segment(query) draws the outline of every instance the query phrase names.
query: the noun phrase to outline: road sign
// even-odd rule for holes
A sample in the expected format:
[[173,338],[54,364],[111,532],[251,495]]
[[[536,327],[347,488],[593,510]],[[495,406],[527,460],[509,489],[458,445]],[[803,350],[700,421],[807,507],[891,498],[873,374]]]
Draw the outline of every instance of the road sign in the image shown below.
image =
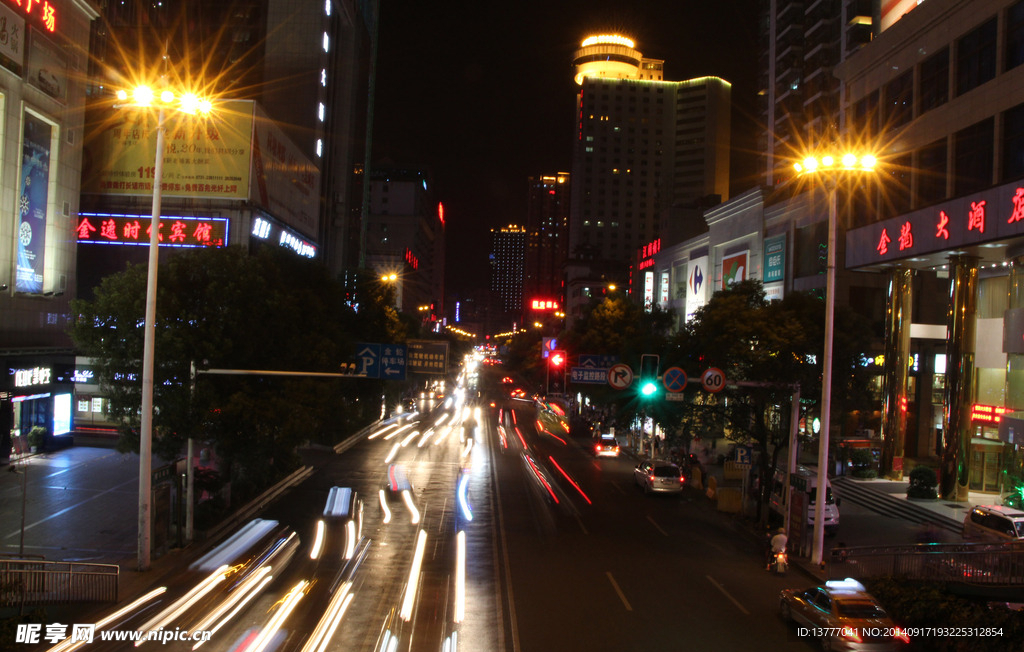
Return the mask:
[[370,378],[380,378],[381,343],[357,343],[355,356],[356,366],[356,374]]
[[608,384],[615,389],[625,389],[631,385],[633,378],[633,370],[627,364],[615,364],[608,370],[607,379]]
[[579,367],[598,368],[606,370],[618,362],[618,356],[598,354],[579,354]]
[[429,340],[409,340],[407,344],[406,367],[408,372],[430,373],[443,374],[447,373],[448,342]]
[[675,402],[681,402],[686,400],[685,394],[681,392],[675,393],[669,392],[664,395],[665,400]]
[[608,383],[608,373],[609,369],[605,368],[575,367],[571,367],[571,371],[570,382],[584,384],[604,384]]
[[714,393],[720,392],[725,387],[726,381],[724,374],[720,369],[712,367],[708,369],[702,374],[701,381],[702,386],[706,391]]
[[387,380],[404,381],[406,378],[406,358],[407,348],[405,345],[389,344],[383,344],[381,350],[381,357],[380,374],[383,379]]
[[675,393],[682,392],[685,388],[687,384],[687,376],[684,370],[679,367],[670,367],[663,372],[662,381],[664,386],[668,392]]

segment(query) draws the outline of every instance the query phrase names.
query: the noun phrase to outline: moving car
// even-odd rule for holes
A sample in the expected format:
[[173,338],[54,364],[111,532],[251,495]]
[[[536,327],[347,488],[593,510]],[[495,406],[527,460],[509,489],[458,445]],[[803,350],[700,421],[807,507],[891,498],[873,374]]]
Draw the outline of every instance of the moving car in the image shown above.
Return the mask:
[[975,506],[964,518],[963,529],[963,538],[968,539],[978,539],[994,541],[1016,541],[1024,539],[1024,511],[1012,507],[989,505]]
[[[796,470],[789,475],[789,483],[793,490],[792,494],[786,491],[787,474],[785,469],[776,469],[772,483],[769,507],[778,517],[784,518],[790,508],[788,502],[789,495],[803,494],[801,498],[807,506],[807,522],[813,528],[817,495],[818,473],[799,465]],[[830,484],[826,477],[825,503],[823,508],[824,520],[824,531],[826,535],[831,536],[837,532],[840,522],[839,505],[833,494]]]
[[646,493],[656,492],[675,493],[681,492],[685,483],[685,478],[680,468],[674,463],[663,460],[642,460],[634,470],[634,479],[637,485],[643,488]]
[[780,594],[779,613],[784,620],[792,620],[804,627],[811,628],[821,634],[821,642],[824,650],[846,650],[876,652],[899,650],[909,642],[909,636],[893,622],[882,607],[860,582],[848,577],[844,580],[835,580],[807,590],[785,589]]
[[594,451],[595,456],[599,457],[604,456],[610,456],[615,457],[619,456],[620,448],[613,434],[604,433],[595,438]]

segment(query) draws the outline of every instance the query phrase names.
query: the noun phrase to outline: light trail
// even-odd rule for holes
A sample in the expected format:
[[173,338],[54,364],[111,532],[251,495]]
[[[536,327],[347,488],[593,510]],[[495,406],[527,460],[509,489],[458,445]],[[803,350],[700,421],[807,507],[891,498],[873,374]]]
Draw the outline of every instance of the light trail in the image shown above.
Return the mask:
[[417,542],[412,565],[410,571],[402,606],[400,612],[400,617],[407,622],[411,619],[415,598],[418,591],[419,577],[425,549],[427,535],[425,531],[421,529],[417,536]]
[[583,497],[589,505],[593,503],[576,482],[557,462],[551,455],[549,459],[558,470],[576,489]]

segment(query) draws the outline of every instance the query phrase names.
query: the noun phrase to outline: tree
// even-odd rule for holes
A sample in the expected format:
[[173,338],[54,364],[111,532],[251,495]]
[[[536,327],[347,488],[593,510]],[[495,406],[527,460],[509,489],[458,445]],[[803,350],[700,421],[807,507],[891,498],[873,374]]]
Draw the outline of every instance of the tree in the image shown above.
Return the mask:
[[[193,435],[210,441],[225,462],[229,479],[255,488],[292,466],[296,445],[309,440],[333,443],[378,414],[382,381],[263,376],[198,376],[193,386],[190,377],[190,363],[207,368],[337,372],[341,363],[350,359],[357,341],[403,341],[412,328],[389,304],[387,292],[366,281],[358,291],[362,298],[359,313],[349,306],[341,285],[328,276],[325,268],[275,248],[265,248],[252,255],[235,248],[194,250],[169,257],[160,267],[155,335],[153,451],[170,459],[180,451],[184,439]],[[146,266],[132,266],[103,280],[92,300],[74,301],[75,320],[70,331],[81,353],[94,358],[98,380],[108,399],[108,414],[121,425],[121,450],[138,450],[138,435]]]
[[[760,478],[771,478],[778,465],[778,454],[788,444],[793,386],[799,384],[803,402],[820,398],[821,353],[823,348],[824,303],[813,295],[796,292],[788,294],[780,301],[766,302],[760,282],[745,281],[715,295],[675,337],[675,354],[680,361],[696,361],[698,371],[710,367],[720,367],[729,380],[764,383],[758,386],[728,388],[716,397],[701,395],[688,405],[678,408],[693,427],[719,427],[734,440],[751,442],[760,453]],[[833,394],[850,395],[855,385],[866,386],[858,356],[866,350],[869,331],[863,319],[846,309],[837,310],[837,326],[833,359],[834,375]],[[768,482],[762,482],[762,505],[767,496]]]

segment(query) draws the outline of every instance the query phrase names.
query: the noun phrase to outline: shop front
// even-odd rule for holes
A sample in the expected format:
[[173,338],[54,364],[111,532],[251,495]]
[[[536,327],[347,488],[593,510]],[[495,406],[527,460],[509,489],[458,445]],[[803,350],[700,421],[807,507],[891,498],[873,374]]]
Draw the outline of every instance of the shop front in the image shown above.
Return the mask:
[[61,446],[70,443],[73,426],[73,356],[47,358],[12,358],[5,360],[0,399],[0,463],[9,462],[12,458],[31,452],[33,448]]

